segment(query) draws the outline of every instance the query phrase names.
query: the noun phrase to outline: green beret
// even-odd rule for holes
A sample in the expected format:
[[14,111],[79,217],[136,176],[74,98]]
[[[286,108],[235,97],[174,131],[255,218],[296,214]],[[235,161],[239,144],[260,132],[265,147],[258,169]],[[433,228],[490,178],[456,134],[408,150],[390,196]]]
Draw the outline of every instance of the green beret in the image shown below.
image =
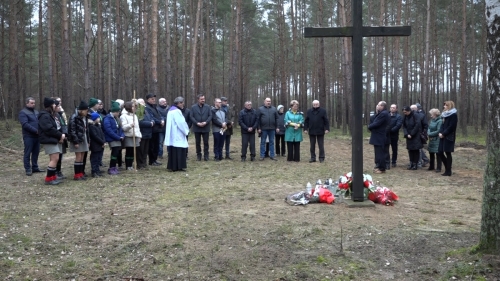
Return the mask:
[[110,111],[113,112],[118,112],[122,109],[120,109],[120,104],[118,102],[114,101],[111,102],[111,107]]
[[90,98],[89,103],[88,101],[88,106],[91,108],[95,106],[97,103],[98,105],[99,100],[95,98]]

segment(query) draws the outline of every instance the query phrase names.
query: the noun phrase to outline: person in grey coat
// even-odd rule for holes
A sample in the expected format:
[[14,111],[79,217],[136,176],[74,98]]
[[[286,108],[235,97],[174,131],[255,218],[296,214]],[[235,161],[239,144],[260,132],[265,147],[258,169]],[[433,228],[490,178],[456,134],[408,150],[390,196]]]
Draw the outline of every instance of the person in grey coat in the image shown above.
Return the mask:
[[275,134],[279,133],[280,129],[278,127],[278,112],[276,108],[271,105],[271,99],[267,96],[264,101],[264,105],[259,107],[258,115],[259,123],[258,133],[261,134],[260,151],[260,161],[264,160],[266,149],[266,140],[269,136],[269,151],[270,159],[274,161],[278,161],[275,157],[275,146],[274,148],[275,140]]
[[438,150],[440,141],[438,135],[439,135],[439,131],[442,125],[441,114],[439,110],[434,108],[429,111],[431,118],[429,123],[428,130],[428,134],[429,140],[428,145],[428,149],[430,156],[430,164],[428,170],[434,170],[435,166],[434,163],[435,158],[437,163],[435,172],[441,172],[441,168],[442,164],[440,157],[436,157]]
[[197,96],[198,102],[191,107],[190,116],[191,121],[193,125],[193,131],[195,135],[196,151],[197,157],[197,161],[201,161],[201,157],[202,153],[201,148],[201,140],[203,137],[203,156],[205,161],[209,161],[209,144],[208,142],[210,130],[210,126],[212,118],[212,114],[211,107],[205,103],[205,97],[202,93]]
[[419,149],[420,150],[423,146],[420,136],[422,129],[421,121],[419,115],[412,111],[408,105],[403,108],[403,113],[405,116],[403,123],[404,137],[406,140],[407,146],[408,152],[409,150],[410,164],[407,170],[417,170],[420,153]]

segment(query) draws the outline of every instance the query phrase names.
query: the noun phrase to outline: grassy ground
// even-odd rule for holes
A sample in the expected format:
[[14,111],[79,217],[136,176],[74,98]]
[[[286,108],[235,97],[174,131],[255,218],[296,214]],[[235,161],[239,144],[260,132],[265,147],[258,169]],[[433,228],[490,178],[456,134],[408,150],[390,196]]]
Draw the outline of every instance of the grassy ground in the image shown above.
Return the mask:
[[[43,175],[38,174],[28,177],[24,175],[18,127],[9,132],[1,130],[0,171],[2,194],[0,202],[0,280],[452,280],[499,280],[497,257],[485,257],[470,254],[470,250],[478,242],[482,193],[482,178],[486,157],[486,150],[460,146],[454,154],[454,173],[452,177],[444,177],[427,170],[406,171],[407,154],[401,142],[399,166],[373,179],[397,192],[401,200],[393,207],[377,205],[373,208],[351,209],[342,204],[311,204],[304,206],[289,206],[283,201],[286,195],[304,189],[306,183],[331,177],[335,179],[350,170],[351,145],[349,139],[334,132],[326,138],[327,158],[325,163],[307,163],[309,156],[307,139],[301,144],[301,163],[290,163],[279,157],[277,162],[269,160],[243,163],[239,161],[240,136],[233,136],[232,155],[235,160],[195,162],[194,145],[190,139],[190,158],[187,172],[168,173],[164,166],[80,182],[68,180],[57,186],[43,186]],[[365,142],[364,171],[371,173],[374,149]],[[65,175],[71,175],[74,156],[67,153],[63,167]],[[41,153],[39,162],[43,168],[49,159]]]

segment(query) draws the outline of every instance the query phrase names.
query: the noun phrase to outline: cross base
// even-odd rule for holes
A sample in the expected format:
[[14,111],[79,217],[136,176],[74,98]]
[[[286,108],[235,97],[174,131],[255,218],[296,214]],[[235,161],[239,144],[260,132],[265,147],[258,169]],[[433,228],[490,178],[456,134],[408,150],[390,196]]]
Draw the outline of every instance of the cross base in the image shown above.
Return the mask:
[[357,201],[353,201],[352,199],[344,199],[343,202],[344,203],[346,204],[348,208],[360,208],[371,207],[375,207],[375,203],[373,201],[369,200],[365,200],[361,202]]

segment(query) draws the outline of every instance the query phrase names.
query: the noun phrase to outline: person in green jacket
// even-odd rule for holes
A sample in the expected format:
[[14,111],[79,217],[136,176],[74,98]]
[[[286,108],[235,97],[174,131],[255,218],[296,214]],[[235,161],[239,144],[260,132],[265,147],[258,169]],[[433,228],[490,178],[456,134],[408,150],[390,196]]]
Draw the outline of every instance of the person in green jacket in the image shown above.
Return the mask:
[[286,112],[284,120],[285,126],[286,127],[285,134],[285,140],[287,144],[287,150],[288,152],[287,157],[287,161],[291,161],[300,162],[300,143],[303,139],[302,133],[304,125],[304,117],[302,112],[298,111],[299,105],[298,100],[292,100],[290,103],[290,109]]
[[[430,164],[428,170],[434,170],[438,173],[441,172],[442,161],[441,161],[440,157],[436,157],[438,150],[440,141],[438,136],[440,128],[441,128],[442,122],[441,114],[439,110],[434,108],[429,111],[431,118],[428,127],[428,131],[427,131],[429,139],[428,148],[430,155]],[[436,158],[436,168],[435,170],[434,160]]]

